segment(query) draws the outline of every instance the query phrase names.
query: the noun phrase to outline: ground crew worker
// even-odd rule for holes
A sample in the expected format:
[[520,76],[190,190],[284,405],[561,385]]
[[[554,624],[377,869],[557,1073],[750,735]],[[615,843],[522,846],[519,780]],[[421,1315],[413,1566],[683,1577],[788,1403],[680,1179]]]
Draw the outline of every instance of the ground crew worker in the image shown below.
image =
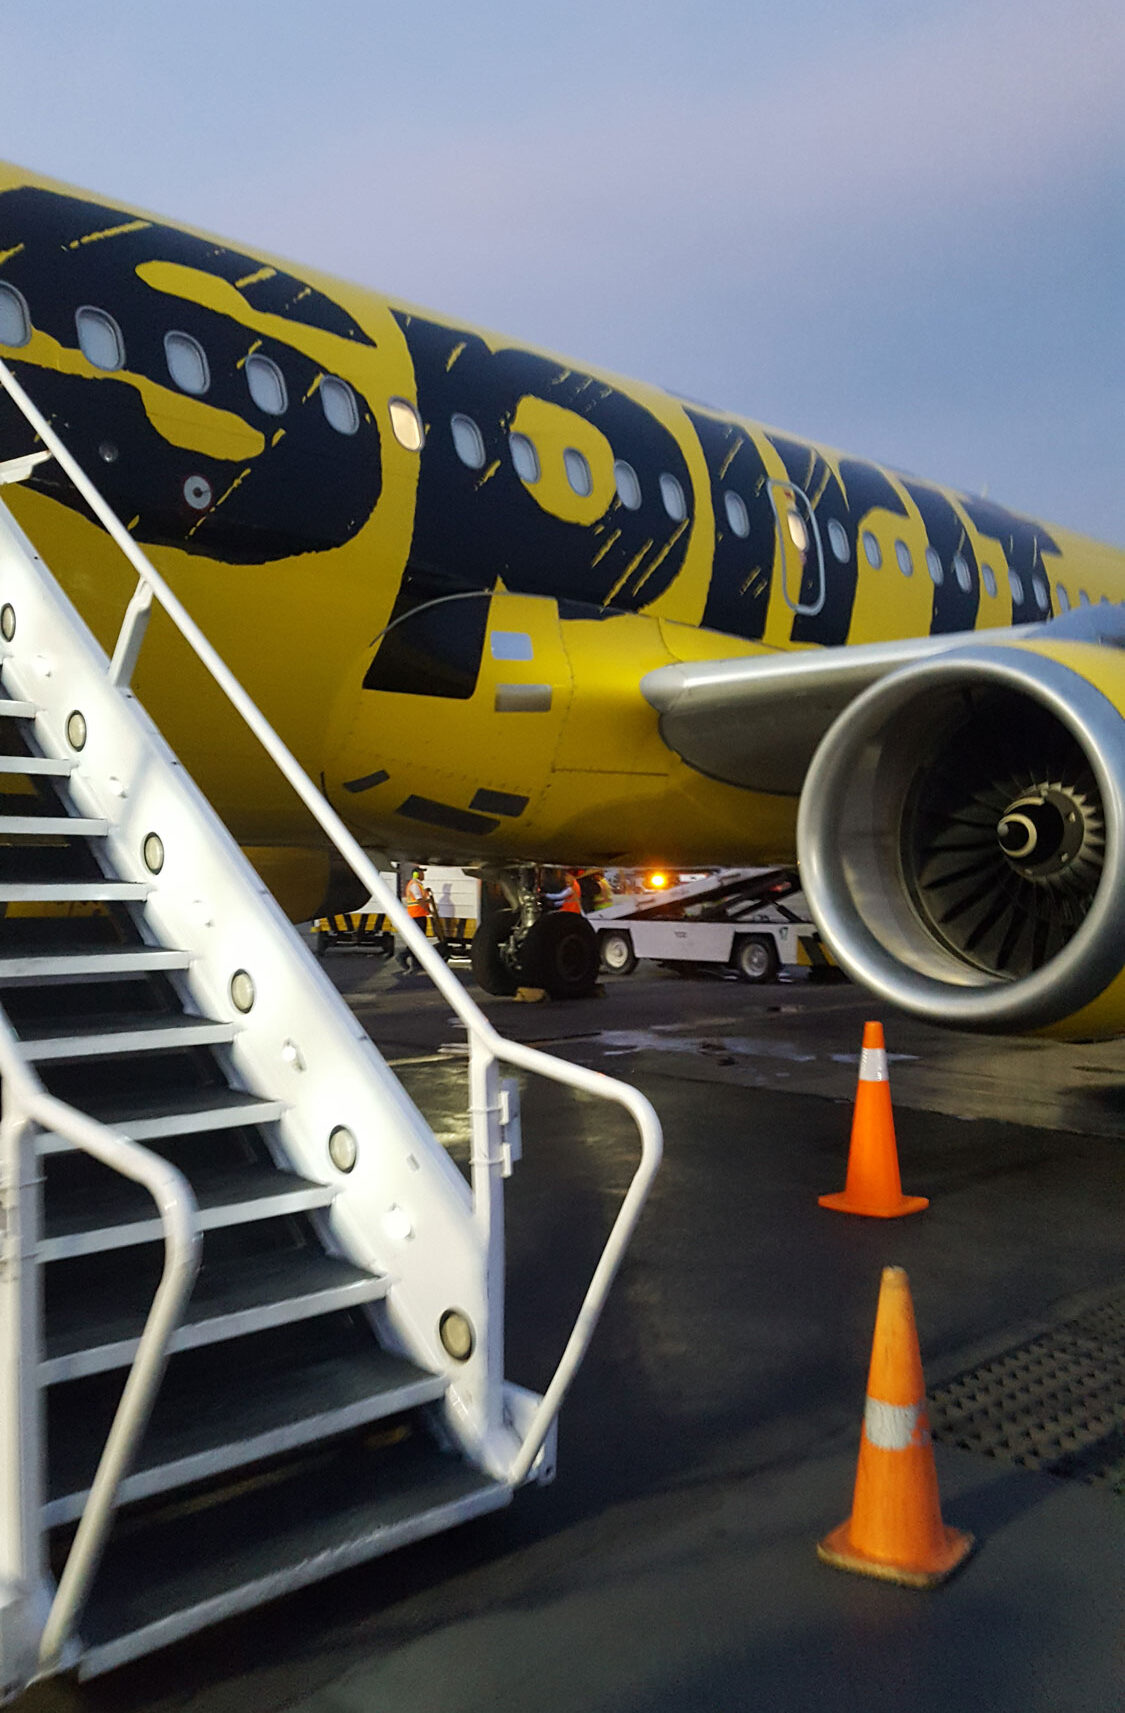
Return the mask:
[[[430,894],[424,884],[422,868],[415,866],[403,894],[408,913],[424,934],[425,924],[430,912]],[[397,962],[404,972],[419,968],[418,962],[404,942],[398,953]]]
[[566,876],[566,892],[558,908],[564,912],[576,913],[581,915],[583,911],[580,885],[577,878],[573,872],[568,872]]

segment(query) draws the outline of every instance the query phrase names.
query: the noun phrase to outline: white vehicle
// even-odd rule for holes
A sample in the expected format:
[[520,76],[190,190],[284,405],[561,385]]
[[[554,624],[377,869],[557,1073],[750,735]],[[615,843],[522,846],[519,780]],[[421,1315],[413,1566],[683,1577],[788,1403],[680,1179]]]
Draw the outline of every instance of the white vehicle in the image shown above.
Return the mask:
[[598,931],[601,965],[609,974],[629,974],[642,957],[669,964],[725,966],[749,983],[772,982],[784,968],[830,969],[832,962],[821,943],[815,924],[808,919],[795,870],[774,868],[722,870],[660,892],[634,897],[599,911],[592,920]]

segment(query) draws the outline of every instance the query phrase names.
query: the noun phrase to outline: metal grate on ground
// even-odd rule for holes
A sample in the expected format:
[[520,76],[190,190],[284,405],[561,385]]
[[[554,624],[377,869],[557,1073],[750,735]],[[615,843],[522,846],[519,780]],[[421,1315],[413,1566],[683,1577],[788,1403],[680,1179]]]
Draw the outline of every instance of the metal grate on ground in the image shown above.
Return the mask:
[[933,1438],[1018,1465],[1107,1487],[1125,1497],[1125,1291],[1124,1287],[1065,1322],[936,1387],[927,1397]]

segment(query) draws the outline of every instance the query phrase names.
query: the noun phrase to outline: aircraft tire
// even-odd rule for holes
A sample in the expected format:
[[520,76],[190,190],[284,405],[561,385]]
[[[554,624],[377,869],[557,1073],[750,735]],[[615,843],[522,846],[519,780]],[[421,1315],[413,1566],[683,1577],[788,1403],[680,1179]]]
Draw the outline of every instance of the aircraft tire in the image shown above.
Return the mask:
[[601,967],[609,973],[617,975],[628,975],[635,969],[638,961],[630,935],[623,930],[603,930],[599,936],[599,950]]
[[496,996],[513,995],[520,983],[501,957],[501,946],[508,939],[516,919],[514,910],[507,909],[493,911],[479,923],[471,943],[470,957],[473,979],[486,993]]
[[524,939],[520,957],[521,976],[527,985],[543,988],[552,998],[561,1000],[587,997],[594,992],[599,971],[599,954],[597,936],[585,918],[572,911],[551,911],[535,920]]
[[773,940],[765,936],[747,935],[739,938],[735,947],[733,961],[741,979],[752,984],[762,984],[771,982],[778,976],[779,958]]

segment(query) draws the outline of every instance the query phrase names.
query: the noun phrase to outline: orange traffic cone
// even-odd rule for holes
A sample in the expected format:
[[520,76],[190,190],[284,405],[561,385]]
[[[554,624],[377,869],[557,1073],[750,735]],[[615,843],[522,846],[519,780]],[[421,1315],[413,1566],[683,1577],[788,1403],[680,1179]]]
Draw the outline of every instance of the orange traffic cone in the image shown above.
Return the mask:
[[882,1025],[876,1021],[865,1023],[845,1188],[842,1192],[819,1196],[819,1204],[834,1210],[880,1218],[894,1218],[922,1210],[929,1205],[928,1198],[902,1194]]
[[971,1551],[973,1536],[943,1525],[925,1401],[923,1373],[907,1275],[901,1267],[885,1267],[882,1274],[851,1517],[817,1545],[818,1556],[830,1565],[913,1587],[928,1588],[946,1579]]

